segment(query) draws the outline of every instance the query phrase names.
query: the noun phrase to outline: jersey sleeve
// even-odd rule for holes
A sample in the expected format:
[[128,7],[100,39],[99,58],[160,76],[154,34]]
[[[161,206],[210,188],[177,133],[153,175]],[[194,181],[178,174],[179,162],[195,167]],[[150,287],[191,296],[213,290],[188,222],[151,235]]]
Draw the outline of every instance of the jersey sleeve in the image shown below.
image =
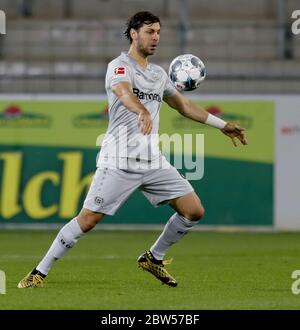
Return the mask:
[[132,75],[131,68],[126,64],[122,62],[113,62],[109,64],[107,72],[107,78],[106,76],[108,86],[111,87],[116,84],[122,82],[127,82],[132,83]]
[[163,97],[168,97],[173,95],[176,94],[177,90],[176,89],[172,83],[169,77],[165,71],[163,71],[164,73],[165,80],[165,84],[164,88]]

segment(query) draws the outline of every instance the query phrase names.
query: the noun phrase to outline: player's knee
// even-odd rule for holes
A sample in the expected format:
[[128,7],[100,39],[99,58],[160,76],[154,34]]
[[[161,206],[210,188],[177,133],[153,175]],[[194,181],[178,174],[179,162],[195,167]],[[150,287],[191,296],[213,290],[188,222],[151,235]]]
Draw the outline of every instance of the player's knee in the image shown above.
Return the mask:
[[205,211],[204,207],[200,204],[189,210],[188,214],[186,215],[186,219],[187,218],[192,221],[198,221],[202,218],[203,218]]
[[78,217],[78,222],[83,232],[87,232],[94,228],[98,222],[102,219],[104,215],[90,211],[90,210],[85,209],[81,211]]

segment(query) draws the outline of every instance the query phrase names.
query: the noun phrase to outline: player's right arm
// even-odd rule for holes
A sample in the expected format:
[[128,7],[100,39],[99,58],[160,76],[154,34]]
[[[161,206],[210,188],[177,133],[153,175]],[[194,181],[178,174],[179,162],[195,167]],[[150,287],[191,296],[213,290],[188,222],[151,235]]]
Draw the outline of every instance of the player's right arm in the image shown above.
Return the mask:
[[111,87],[113,92],[123,105],[128,110],[138,114],[138,124],[142,133],[142,134],[146,135],[151,133],[152,129],[152,122],[151,115],[145,107],[133,93],[132,85],[128,82],[120,82],[115,84]]

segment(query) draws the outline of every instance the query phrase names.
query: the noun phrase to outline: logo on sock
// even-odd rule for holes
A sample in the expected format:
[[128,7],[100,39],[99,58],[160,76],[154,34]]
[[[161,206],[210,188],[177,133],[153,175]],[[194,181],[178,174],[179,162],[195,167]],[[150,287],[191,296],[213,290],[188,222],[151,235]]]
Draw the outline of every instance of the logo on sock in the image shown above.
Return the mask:
[[182,232],[184,231],[177,231],[178,234],[185,235],[189,232],[188,231]]
[[72,245],[66,243],[62,237],[60,241],[62,244],[63,245],[67,248],[72,248]]

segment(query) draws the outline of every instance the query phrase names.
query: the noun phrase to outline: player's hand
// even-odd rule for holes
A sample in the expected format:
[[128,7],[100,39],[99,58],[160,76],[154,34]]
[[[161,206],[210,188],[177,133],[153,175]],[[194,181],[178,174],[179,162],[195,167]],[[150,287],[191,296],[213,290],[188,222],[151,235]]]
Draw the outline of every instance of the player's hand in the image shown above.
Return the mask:
[[232,141],[235,147],[237,147],[237,142],[236,144],[235,138],[237,138],[243,145],[247,145],[248,143],[248,141],[244,132],[244,128],[239,127],[238,125],[231,123],[227,123],[225,127],[221,130],[224,134],[231,138]]
[[142,134],[147,135],[149,135],[150,134],[152,130],[152,125],[153,127],[151,116],[149,112],[145,110],[145,111],[140,112],[138,118],[138,124],[140,128]]

